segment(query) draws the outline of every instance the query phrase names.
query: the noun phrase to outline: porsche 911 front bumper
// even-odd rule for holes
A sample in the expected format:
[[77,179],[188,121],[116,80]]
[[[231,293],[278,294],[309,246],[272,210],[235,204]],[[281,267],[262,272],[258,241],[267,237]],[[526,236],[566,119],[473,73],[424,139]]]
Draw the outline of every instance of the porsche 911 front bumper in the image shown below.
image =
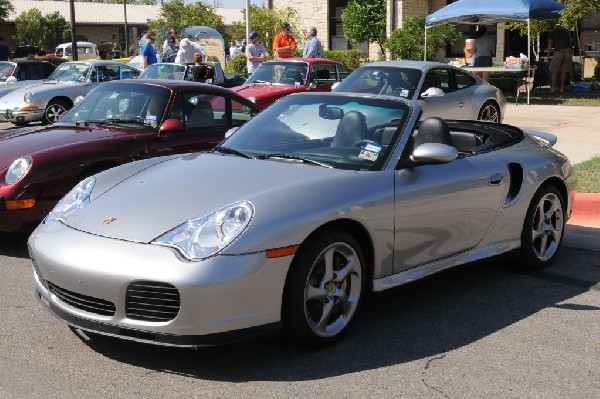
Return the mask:
[[76,231],[56,221],[39,226],[28,240],[34,268],[36,296],[55,317],[75,327],[103,334],[155,344],[181,346],[199,346],[225,343],[276,325],[280,320],[282,294],[291,256],[273,259],[267,258],[264,252],[239,255],[219,255],[200,262],[190,262],[183,260],[170,248],[107,238]]

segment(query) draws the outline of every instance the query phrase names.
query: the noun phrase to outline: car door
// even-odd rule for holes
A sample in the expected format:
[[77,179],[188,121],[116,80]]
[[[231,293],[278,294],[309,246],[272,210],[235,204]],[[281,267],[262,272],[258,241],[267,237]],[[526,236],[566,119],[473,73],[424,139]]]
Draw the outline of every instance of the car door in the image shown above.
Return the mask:
[[311,78],[310,82],[315,83],[316,87],[312,90],[317,91],[326,92],[331,91],[332,84],[336,82],[336,64],[318,63],[313,63],[311,70]]
[[[432,116],[436,116],[449,119],[468,119],[468,114],[465,108],[469,101],[464,92],[457,90],[452,71],[450,68],[435,68],[428,70],[425,76],[419,94],[418,101],[423,110],[423,114],[422,119]],[[440,96],[424,97],[423,94],[426,90],[433,87],[443,91],[444,95]]]
[[[225,133],[230,127],[240,125],[256,114],[257,110],[244,105],[224,95],[194,91],[186,91],[177,94],[170,112],[169,119],[179,119],[187,125],[187,132],[174,132],[161,134],[159,139],[150,144],[150,153],[157,155],[165,155],[171,153],[185,153],[209,150],[213,148],[224,139]],[[232,109],[234,109],[234,119],[232,115]]]
[[506,167],[497,157],[495,151],[478,155],[462,157],[448,163],[440,164],[429,164],[398,169],[395,173],[395,238],[394,269],[396,273],[463,252],[476,246],[488,230],[505,196],[507,172]]

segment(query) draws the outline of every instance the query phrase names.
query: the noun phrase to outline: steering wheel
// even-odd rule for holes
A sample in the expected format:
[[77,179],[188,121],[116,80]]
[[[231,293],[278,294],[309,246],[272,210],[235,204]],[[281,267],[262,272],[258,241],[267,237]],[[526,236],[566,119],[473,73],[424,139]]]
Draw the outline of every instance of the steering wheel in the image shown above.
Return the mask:
[[372,144],[378,146],[376,147],[381,147],[381,145],[375,141],[374,140],[366,139],[362,139],[357,141],[351,146],[356,147],[362,147],[366,144]]

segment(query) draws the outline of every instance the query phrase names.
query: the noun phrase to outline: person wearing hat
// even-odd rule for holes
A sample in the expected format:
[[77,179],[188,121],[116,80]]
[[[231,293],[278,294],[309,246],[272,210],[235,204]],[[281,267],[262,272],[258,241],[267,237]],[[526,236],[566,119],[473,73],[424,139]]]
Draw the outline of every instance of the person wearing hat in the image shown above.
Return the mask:
[[167,43],[168,45],[167,49],[163,51],[163,56],[162,54],[161,62],[166,63],[170,63],[174,62],[178,53],[179,47],[178,49],[177,41],[174,36],[173,38],[172,36],[167,39]]
[[276,56],[280,58],[286,58],[293,57],[295,53],[297,47],[296,42],[294,36],[290,34],[291,25],[286,22],[282,24],[281,31],[274,39],[273,44],[273,50]]
[[259,34],[255,31],[250,33],[248,38],[250,42],[246,47],[246,51],[245,52],[247,60],[247,64],[248,74],[250,75],[257,69],[260,64],[266,60],[266,50],[263,45],[259,41]]

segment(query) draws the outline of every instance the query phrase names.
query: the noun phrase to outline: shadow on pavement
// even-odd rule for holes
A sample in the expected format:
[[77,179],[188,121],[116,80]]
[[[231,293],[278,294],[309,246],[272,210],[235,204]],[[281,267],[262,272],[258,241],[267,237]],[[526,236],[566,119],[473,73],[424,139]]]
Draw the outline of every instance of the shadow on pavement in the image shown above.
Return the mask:
[[301,381],[319,379],[436,357],[441,358],[449,351],[466,346],[522,320],[548,307],[558,307],[575,311],[600,310],[568,303],[569,299],[586,292],[600,281],[600,253],[563,248],[557,263],[562,266],[534,272],[511,272],[506,270],[507,263],[503,260],[495,260],[463,266],[390,291],[371,296],[364,304],[353,327],[339,344],[319,351],[306,351],[297,348],[278,333],[227,346],[194,350],[175,348],[158,347],[80,332],[76,335],[90,348],[112,359],[156,371],[209,380],[238,382],[253,381]]
[[5,256],[23,258],[29,258],[29,255],[27,247],[27,240],[29,236],[29,233],[0,233],[0,256]]

